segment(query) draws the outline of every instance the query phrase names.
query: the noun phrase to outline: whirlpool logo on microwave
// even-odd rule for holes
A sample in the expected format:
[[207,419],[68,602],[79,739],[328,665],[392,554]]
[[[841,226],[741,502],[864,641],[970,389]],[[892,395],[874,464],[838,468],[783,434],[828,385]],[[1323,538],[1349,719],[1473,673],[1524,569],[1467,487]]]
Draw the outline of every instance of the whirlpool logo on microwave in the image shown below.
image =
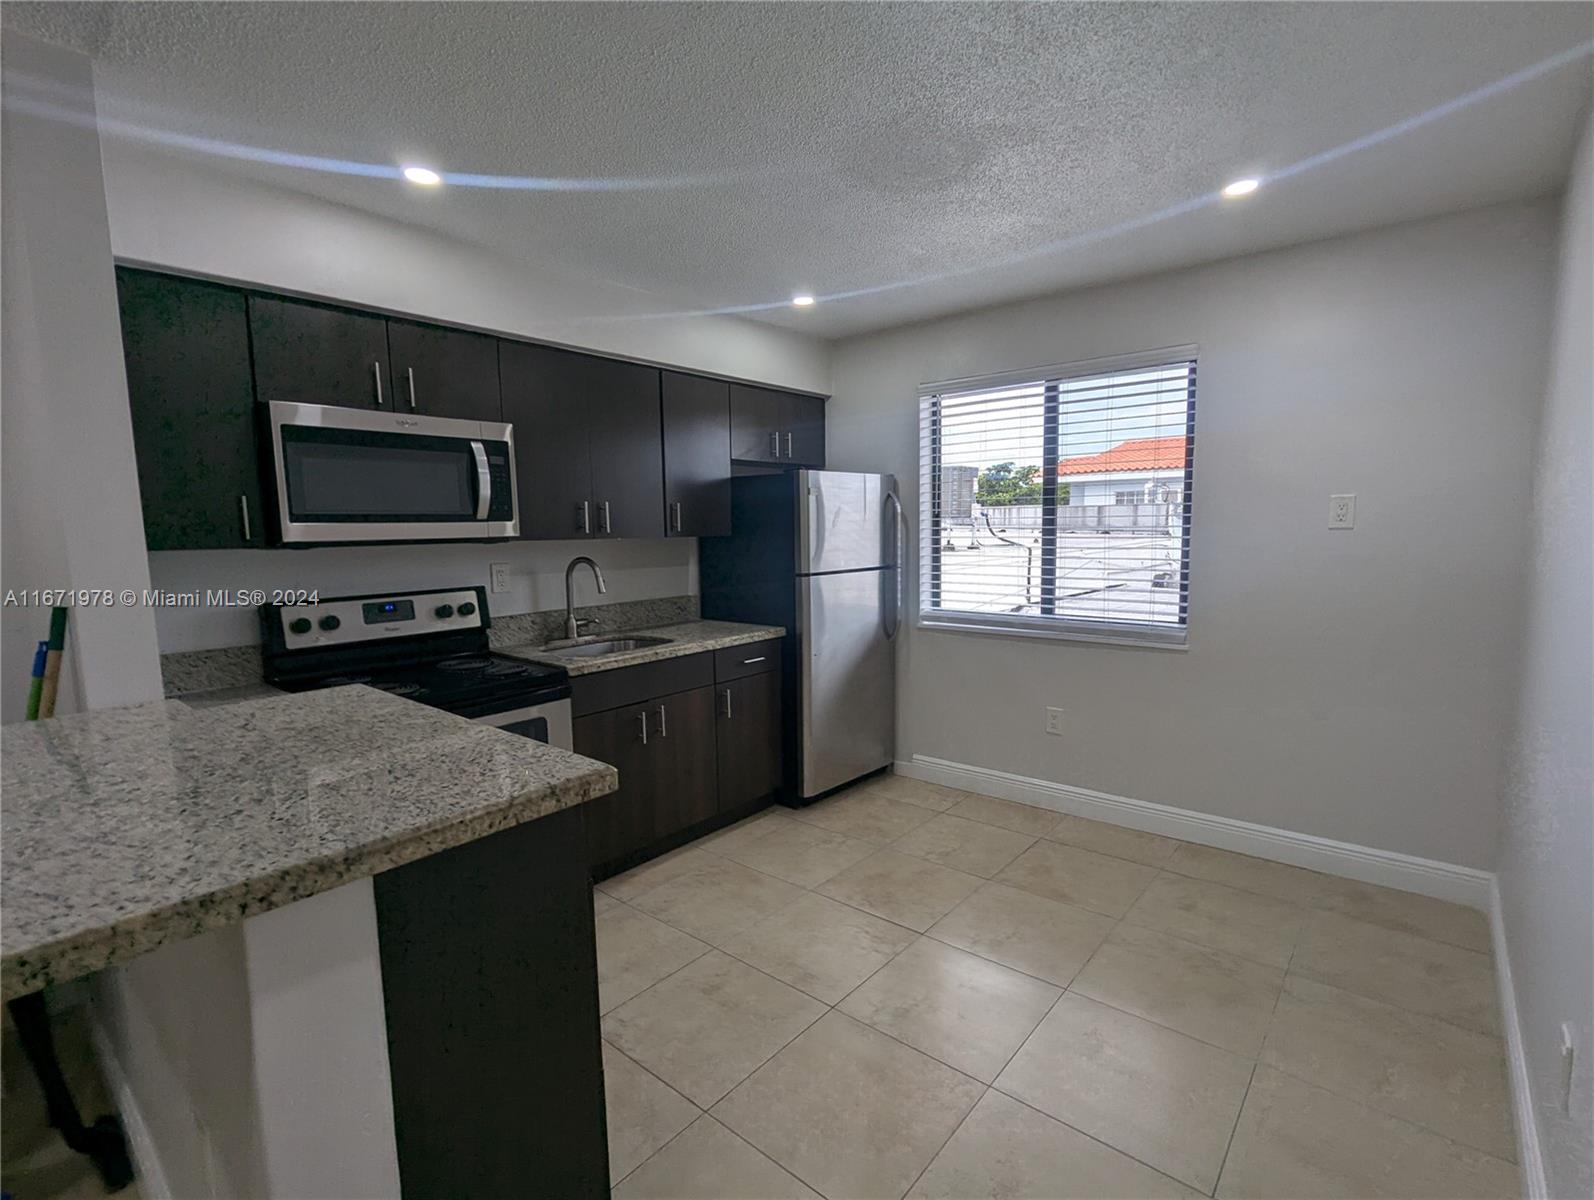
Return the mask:
[[395,424],[401,427],[414,427],[418,425],[419,421],[415,419],[399,418],[395,418]]

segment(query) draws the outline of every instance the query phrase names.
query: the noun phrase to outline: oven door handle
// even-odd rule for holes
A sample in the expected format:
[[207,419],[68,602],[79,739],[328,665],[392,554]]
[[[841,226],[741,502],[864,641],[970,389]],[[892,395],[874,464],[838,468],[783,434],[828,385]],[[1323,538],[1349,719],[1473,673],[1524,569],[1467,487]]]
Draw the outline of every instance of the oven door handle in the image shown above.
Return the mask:
[[475,519],[479,521],[486,520],[490,511],[491,501],[491,478],[485,446],[481,441],[471,441],[470,445],[475,461],[477,476],[477,504]]

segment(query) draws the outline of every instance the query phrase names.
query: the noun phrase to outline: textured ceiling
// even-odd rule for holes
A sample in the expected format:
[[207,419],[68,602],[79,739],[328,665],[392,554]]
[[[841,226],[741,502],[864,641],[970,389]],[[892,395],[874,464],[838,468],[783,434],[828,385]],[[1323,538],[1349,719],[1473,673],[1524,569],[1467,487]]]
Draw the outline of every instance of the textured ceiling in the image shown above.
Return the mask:
[[830,337],[970,307],[1555,189],[1562,180],[1592,79],[1587,55],[1366,147],[1273,181],[1247,200],[1176,210],[1239,174],[1269,175],[1436,109],[1594,38],[1594,4],[1550,4],[362,4],[6,3],[5,24],[85,51],[96,59],[102,115],[146,129],[361,163],[424,162],[445,171],[612,181],[606,190],[448,187],[428,192],[400,182],[219,157],[218,167],[442,231],[533,263],[549,262],[645,290],[664,312],[755,305],[811,290],[823,301],[807,312],[778,307],[752,315]]

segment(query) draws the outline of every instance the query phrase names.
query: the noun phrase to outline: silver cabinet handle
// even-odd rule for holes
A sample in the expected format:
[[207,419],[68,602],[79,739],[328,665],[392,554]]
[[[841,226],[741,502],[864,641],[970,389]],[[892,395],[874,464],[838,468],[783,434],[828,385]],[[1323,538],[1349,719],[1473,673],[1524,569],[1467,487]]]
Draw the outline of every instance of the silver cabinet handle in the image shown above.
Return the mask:
[[758,656],[751,658],[743,659],[742,661],[743,665],[750,665],[766,661],[766,656]]
[[599,503],[600,532],[607,534],[612,533],[610,511],[610,502],[606,500]]
[[638,714],[640,721],[640,739],[643,745],[648,744],[648,729],[647,712],[644,710]]
[[379,360],[373,361],[373,377],[375,388],[375,400],[376,406],[381,407],[384,403],[383,391],[381,375],[381,364]]
[[590,515],[590,501],[583,500],[577,508],[577,530],[584,534],[591,534]]
[[793,434],[789,431],[784,432],[785,442],[785,457],[790,460],[793,456]]
[[682,504],[679,500],[671,503],[671,511],[672,529],[676,532],[681,532],[683,527],[682,514]]
[[661,738],[667,737],[667,711],[665,705],[660,704],[658,708],[659,725],[658,734]]
[[723,714],[726,719],[732,719],[732,692],[730,688],[726,688],[723,693],[725,705]]
[[407,369],[407,376],[409,400],[409,405],[413,412],[417,407],[415,379],[413,366]]
[[770,434],[771,446],[771,456],[778,459],[780,456],[779,432],[773,432]]
[[239,495],[239,503],[243,540],[248,541],[252,540],[251,526],[248,499],[246,495]]

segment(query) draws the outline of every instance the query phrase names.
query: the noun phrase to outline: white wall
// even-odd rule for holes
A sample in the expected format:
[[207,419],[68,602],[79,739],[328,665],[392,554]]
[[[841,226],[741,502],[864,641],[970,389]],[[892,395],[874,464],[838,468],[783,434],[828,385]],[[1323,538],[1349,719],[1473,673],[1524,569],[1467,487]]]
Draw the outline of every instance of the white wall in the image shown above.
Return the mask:
[[167,945],[93,977],[97,1045],[138,1169],[141,1191],[148,1200],[348,1200],[399,1195],[399,1180],[372,880],[361,879],[236,924]]
[[[20,111],[8,85],[3,109],[3,283],[0,453],[4,484],[0,582],[2,589],[143,589],[148,580],[97,134],[91,128],[63,125]],[[58,711],[113,706],[161,696],[153,621],[147,609],[80,606],[71,615]],[[49,609],[8,607],[0,625],[0,721],[22,719],[34,645],[48,634]],[[9,32],[4,39],[3,75],[8,82],[21,74],[50,81],[92,112],[94,100],[89,59]]]
[[[916,510],[916,384],[1190,343],[1199,344],[1189,649],[1183,652],[996,637],[909,628],[900,643],[898,759],[917,753],[1470,866],[1491,867],[1526,551],[1532,436],[1550,313],[1555,208],[1551,201],[1508,205],[972,313],[839,343],[827,416],[827,460],[832,467],[896,472]],[[1330,493],[1359,493],[1356,530],[1326,529]],[[1043,705],[1064,707],[1069,731],[1061,739],[1043,734]]]
[[[1594,506],[1594,145],[1594,120],[1582,137],[1563,214],[1559,290],[1543,415],[1537,439],[1531,564],[1525,581],[1527,601],[1521,684],[1507,786],[1498,881],[1540,1146],[1552,1197],[1594,1195],[1594,801]],[[1560,1025],[1566,1020],[1574,1026],[1577,1066],[1569,1105],[1563,1088]]]
[[[535,267],[419,229],[287,191],[236,182],[218,173],[111,144],[105,154],[113,249],[119,258],[342,300],[804,390],[829,391],[828,346],[804,335],[736,317],[657,319],[636,315],[676,307],[660,298]],[[563,567],[575,554],[590,554],[604,567],[611,602],[696,592],[695,540],[637,542],[525,543],[499,546],[411,547],[269,552],[158,553],[150,556],[151,581],[160,589],[309,586],[333,595],[374,589],[486,584],[491,561],[511,562],[512,591],[490,599],[494,613],[509,614],[563,606]],[[156,613],[162,652],[243,644],[258,640],[252,611],[171,609]]]

